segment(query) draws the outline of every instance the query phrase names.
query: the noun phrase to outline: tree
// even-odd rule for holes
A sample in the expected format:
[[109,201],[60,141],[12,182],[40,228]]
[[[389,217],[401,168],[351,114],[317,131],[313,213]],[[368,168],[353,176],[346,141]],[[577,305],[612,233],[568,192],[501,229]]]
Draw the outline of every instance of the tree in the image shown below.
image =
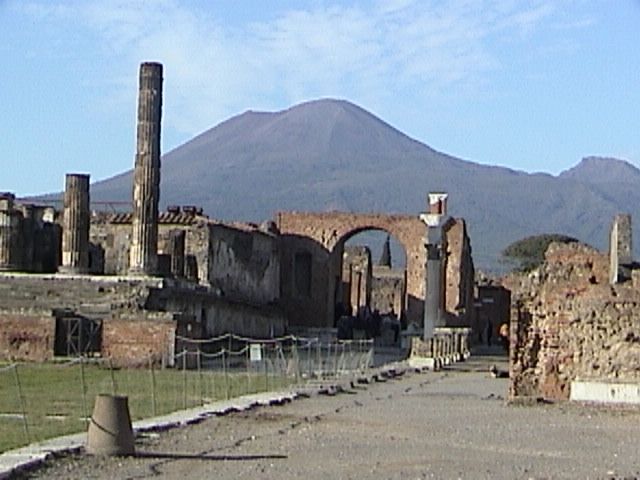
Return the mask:
[[545,253],[549,245],[554,242],[565,243],[574,243],[579,241],[575,238],[561,234],[542,234],[540,235],[530,236],[515,242],[506,247],[502,252],[503,259],[508,263],[515,264],[515,269],[524,272],[528,272],[538,267],[544,260]]

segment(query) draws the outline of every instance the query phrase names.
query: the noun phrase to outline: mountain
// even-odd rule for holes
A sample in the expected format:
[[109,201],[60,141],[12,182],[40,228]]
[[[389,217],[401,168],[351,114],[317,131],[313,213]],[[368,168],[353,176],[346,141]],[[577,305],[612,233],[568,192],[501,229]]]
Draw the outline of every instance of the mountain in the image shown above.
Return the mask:
[[[161,205],[200,205],[211,217],[226,220],[263,221],[281,210],[318,211],[333,210],[416,214],[425,210],[427,192],[448,191],[450,214],[466,218],[477,266],[490,269],[497,267],[500,251],[511,242],[536,233],[565,233],[600,248],[606,247],[609,226],[614,214],[624,210],[639,215],[640,198],[633,187],[640,184],[640,171],[624,161],[591,157],[556,177],[541,173],[531,174],[506,168],[473,163],[437,151],[407,136],[361,108],[346,101],[326,99],[301,104],[280,112],[246,112],[223,122],[164,155],[162,159],[161,186]],[[132,171],[92,185],[92,200],[127,200],[131,198]]]

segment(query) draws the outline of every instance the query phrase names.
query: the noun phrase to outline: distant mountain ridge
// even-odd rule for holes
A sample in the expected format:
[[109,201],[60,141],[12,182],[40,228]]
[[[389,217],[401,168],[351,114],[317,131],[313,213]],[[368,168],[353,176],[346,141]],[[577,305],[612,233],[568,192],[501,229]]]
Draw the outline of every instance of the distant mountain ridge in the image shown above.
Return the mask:
[[[541,173],[531,174],[502,167],[478,164],[445,154],[409,137],[360,107],[343,100],[324,99],[304,103],[279,112],[246,112],[224,121],[164,155],[162,159],[161,188],[161,205],[199,205],[212,217],[227,220],[263,221],[281,210],[378,212],[417,214],[425,209],[428,191],[448,191],[451,214],[467,219],[475,261],[481,268],[492,269],[498,265],[500,251],[510,243],[525,236],[540,233],[565,233],[600,248],[606,247],[609,226],[614,214],[625,211],[639,218],[640,194],[640,171],[625,161],[610,158],[588,157],[574,167],[557,176]],[[92,186],[92,200],[127,200],[131,198],[132,171],[128,171]]]

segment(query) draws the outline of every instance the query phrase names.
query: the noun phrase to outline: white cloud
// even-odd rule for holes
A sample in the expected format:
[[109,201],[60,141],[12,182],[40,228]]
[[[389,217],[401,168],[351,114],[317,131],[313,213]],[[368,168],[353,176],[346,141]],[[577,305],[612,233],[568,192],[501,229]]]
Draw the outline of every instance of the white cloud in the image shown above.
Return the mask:
[[120,89],[127,85],[130,92],[132,66],[144,60],[157,60],[165,63],[165,124],[187,134],[193,134],[245,108],[279,108],[301,100],[323,96],[337,96],[367,103],[367,108],[374,108],[408,89],[426,92],[463,91],[481,86],[489,72],[500,66],[500,58],[488,45],[494,35],[530,35],[554,10],[550,3],[539,2],[525,6],[515,0],[381,1],[356,7],[332,6],[283,12],[272,21],[230,27],[210,13],[176,0],[134,1],[75,0],[53,5],[46,1],[22,3],[23,11],[37,17],[68,24],[83,25],[100,40],[102,58],[110,59],[115,99],[131,101],[131,94],[123,95]]

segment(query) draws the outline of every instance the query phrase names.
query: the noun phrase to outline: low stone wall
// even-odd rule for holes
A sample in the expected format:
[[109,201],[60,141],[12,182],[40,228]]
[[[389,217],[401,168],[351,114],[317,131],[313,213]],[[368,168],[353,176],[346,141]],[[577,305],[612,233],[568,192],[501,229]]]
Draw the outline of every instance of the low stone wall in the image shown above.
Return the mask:
[[171,320],[147,319],[111,319],[103,322],[102,341],[102,356],[107,357],[116,365],[127,366],[147,366],[152,359],[156,363],[161,363],[167,365],[173,362],[175,344],[176,322]]
[[55,319],[50,312],[0,312],[0,359],[14,361],[41,361],[50,360],[53,356],[55,336]]
[[410,361],[418,362],[422,360],[436,368],[441,365],[463,360],[469,356],[470,352],[470,328],[448,328],[437,328],[432,338],[425,340],[418,336],[411,337],[411,342]]

